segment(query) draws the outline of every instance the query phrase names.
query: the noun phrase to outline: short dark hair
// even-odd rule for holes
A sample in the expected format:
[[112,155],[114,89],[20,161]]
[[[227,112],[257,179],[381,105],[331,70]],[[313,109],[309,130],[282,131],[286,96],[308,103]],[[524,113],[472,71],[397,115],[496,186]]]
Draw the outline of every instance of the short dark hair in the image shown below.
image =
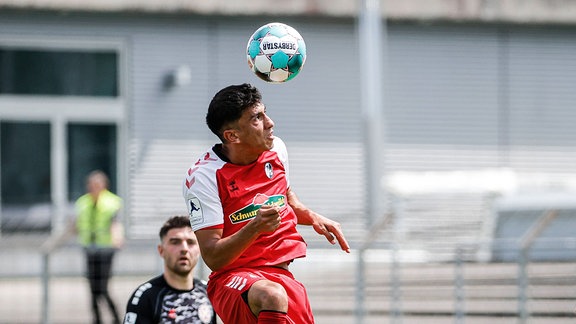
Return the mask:
[[215,94],[209,105],[206,117],[206,122],[210,130],[224,142],[223,134],[224,127],[231,123],[240,119],[244,110],[253,106],[262,100],[261,92],[255,87],[248,83],[244,83],[239,85],[232,85],[224,88]]
[[176,228],[191,227],[190,221],[188,216],[173,216],[164,222],[159,232],[159,235],[161,242],[169,230]]

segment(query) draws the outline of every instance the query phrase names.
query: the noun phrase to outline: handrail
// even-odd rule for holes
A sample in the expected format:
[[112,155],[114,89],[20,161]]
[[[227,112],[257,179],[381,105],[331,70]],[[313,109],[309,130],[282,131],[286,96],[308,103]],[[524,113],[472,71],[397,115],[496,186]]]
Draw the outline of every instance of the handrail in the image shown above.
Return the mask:
[[532,226],[530,227],[520,239],[520,246],[522,250],[526,250],[530,248],[534,242],[545,228],[555,219],[559,212],[558,210],[548,210],[536,220]]
[[75,232],[73,224],[68,224],[64,229],[48,237],[48,239],[41,245],[40,249],[42,256],[42,303],[41,316],[42,324],[51,324],[50,315],[50,300],[49,296],[50,270],[50,255],[76,234]]
[[518,303],[519,323],[526,323],[529,315],[526,305],[527,301],[527,295],[526,288],[528,284],[527,263],[528,265],[528,253],[534,242],[545,228],[555,219],[559,212],[558,210],[548,210],[540,216],[524,234],[520,239],[520,247],[518,265]]

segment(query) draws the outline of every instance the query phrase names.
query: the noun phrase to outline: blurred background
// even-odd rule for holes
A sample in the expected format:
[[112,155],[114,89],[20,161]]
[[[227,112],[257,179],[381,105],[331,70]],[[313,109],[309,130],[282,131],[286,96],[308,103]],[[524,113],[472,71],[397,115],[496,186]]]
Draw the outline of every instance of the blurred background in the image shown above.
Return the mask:
[[[203,123],[208,103],[216,91],[227,85],[249,82],[261,89],[267,109],[276,124],[275,133],[288,144],[292,186],[306,205],[341,223],[354,251],[346,255],[307,228],[301,229],[310,247],[309,257],[291,265],[296,276],[307,286],[318,323],[568,323],[575,320],[576,292],[576,0],[369,0],[213,1],[191,0],[108,1],[0,0],[0,323],[90,323],[89,290],[83,278],[83,255],[72,237],[47,252],[39,248],[47,239],[59,234],[74,217],[72,204],[84,191],[84,178],[92,169],[101,169],[111,177],[111,189],[125,200],[122,218],[128,241],[115,260],[110,288],[121,310],[136,285],[162,271],[162,263],[156,252],[158,228],[169,216],[187,213],[180,190],[184,172],[206,148],[218,141]],[[306,40],[308,60],[297,78],[285,84],[266,84],[249,71],[245,53],[249,36],[261,25],[277,20],[295,27]],[[210,271],[200,266],[198,276],[206,278]]]

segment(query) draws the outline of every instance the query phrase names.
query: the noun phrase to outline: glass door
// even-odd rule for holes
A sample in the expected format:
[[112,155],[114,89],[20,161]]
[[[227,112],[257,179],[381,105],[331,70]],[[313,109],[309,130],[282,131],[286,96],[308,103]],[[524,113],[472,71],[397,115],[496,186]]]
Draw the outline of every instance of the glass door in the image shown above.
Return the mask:
[[49,230],[51,225],[51,165],[50,124],[46,122],[20,122],[2,121],[0,125],[0,149],[1,159],[0,170],[1,186],[0,190],[1,206],[1,232],[26,231],[42,231]]

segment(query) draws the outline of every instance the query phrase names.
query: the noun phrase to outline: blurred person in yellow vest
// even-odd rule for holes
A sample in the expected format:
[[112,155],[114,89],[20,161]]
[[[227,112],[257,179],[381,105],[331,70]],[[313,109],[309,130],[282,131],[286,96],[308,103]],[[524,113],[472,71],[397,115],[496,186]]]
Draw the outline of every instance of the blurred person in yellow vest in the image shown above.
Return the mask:
[[108,291],[108,283],[112,273],[112,261],[117,250],[122,247],[124,240],[123,226],[119,218],[122,207],[122,199],[108,190],[109,182],[108,176],[100,170],[94,170],[88,176],[86,182],[86,193],[76,200],[75,206],[76,216],[76,229],[79,242],[84,248],[86,256],[87,277],[89,281],[92,301],[93,323],[98,324],[102,323],[102,316],[98,301],[103,300],[107,304],[115,324],[121,321],[115,305]]

